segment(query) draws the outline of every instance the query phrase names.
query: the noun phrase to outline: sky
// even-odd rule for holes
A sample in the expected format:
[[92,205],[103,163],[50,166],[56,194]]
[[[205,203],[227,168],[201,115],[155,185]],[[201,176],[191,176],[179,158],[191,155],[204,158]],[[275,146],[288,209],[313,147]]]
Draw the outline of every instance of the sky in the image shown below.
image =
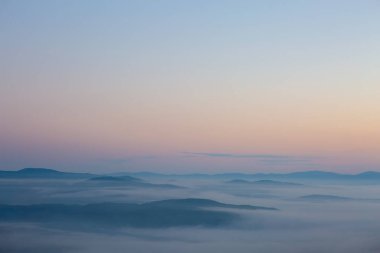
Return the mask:
[[380,17],[380,2],[375,0],[351,1],[279,1],[270,0],[254,1],[144,1],[22,1],[0,0],[0,169],[14,170],[26,167],[46,167],[70,171],[106,172],[121,171],[147,171],[180,173],[199,172],[212,173],[229,171],[236,172],[281,172],[305,170],[322,170],[352,173],[369,170],[380,170]]

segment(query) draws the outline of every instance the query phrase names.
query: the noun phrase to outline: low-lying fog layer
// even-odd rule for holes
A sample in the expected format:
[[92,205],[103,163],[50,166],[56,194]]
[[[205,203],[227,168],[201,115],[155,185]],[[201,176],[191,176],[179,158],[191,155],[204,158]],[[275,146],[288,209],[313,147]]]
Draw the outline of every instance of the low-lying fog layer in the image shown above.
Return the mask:
[[[224,252],[295,253],[300,252],[359,253],[380,252],[380,184],[330,182],[304,181],[291,182],[263,180],[179,179],[162,179],[134,181],[129,178],[120,179],[104,178],[94,180],[86,179],[74,179],[2,178],[0,182],[0,252],[26,252],[30,253],[59,252],[186,252]],[[259,207],[274,207],[267,209]]]

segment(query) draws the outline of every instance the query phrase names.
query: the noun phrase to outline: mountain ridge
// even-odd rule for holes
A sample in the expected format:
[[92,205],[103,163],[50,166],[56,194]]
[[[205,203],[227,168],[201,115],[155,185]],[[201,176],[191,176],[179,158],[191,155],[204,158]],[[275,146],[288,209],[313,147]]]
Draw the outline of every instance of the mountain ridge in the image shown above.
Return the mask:
[[276,210],[275,208],[265,207],[259,207],[248,205],[239,205],[227,204],[207,199],[188,199],[172,199],[142,203],[143,204],[127,203],[98,203],[81,205],[75,204],[45,204],[23,205],[0,205],[0,221],[37,222],[47,224],[53,224],[60,227],[69,227],[80,230],[83,226],[100,228],[115,227],[158,228],[196,226],[213,227],[223,226],[230,224],[241,217],[238,213],[231,212],[224,209],[218,210],[206,208],[218,208],[254,210]]
[[0,178],[80,178],[103,177],[111,177],[118,178],[127,176],[141,178],[170,178],[193,179],[249,179],[264,180],[287,179],[312,179],[335,180],[380,180],[380,172],[374,171],[366,171],[355,174],[348,174],[333,172],[316,170],[312,171],[303,171],[284,173],[220,173],[212,174],[202,173],[180,174],[170,174],[151,172],[122,172],[103,174],[98,174],[75,172],[65,172],[57,170],[44,168],[26,168],[15,171],[0,170]]
[[0,170],[0,178],[37,178],[62,179],[89,178],[95,176],[95,175],[90,173],[70,172],[64,172],[52,169],[44,168],[25,168],[15,171],[10,171]]

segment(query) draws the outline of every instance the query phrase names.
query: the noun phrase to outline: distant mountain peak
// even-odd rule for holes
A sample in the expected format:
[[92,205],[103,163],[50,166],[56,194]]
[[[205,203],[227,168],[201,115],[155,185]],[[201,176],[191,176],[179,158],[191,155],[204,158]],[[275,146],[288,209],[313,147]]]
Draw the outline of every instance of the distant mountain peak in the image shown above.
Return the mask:
[[227,183],[236,184],[251,184],[252,182],[247,180],[241,179],[235,179],[231,180],[225,182]]
[[157,204],[168,203],[183,204],[187,204],[194,205],[192,204],[201,205],[209,205],[220,204],[219,202],[212,200],[208,199],[196,198],[187,198],[183,199],[172,199],[149,202],[152,203]]
[[364,172],[361,173],[355,175],[357,176],[362,177],[378,177],[380,176],[380,172],[372,171],[368,171]]
[[301,196],[300,199],[310,200],[323,201],[338,201],[351,200],[351,198],[340,196],[335,195],[317,194],[313,194],[309,195]]
[[252,183],[257,184],[265,185],[280,186],[303,186],[301,185],[303,184],[290,182],[278,181],[266,179],[264,179],[262,180],[255,181]]
[[189,207],[193,208],[210,207],[233,208],[234,209],[247,209],[254,210],[258,209],[269,210],[277,210],[276,208],[268,207],[257,206],[247,205],[239,205],[227,204],[212,200],[208,199],[196,198],[187,198],[183,199],[172,199],[156,201],[145,203],[145,205],[158,206],[162,206],[166,207],[173,206],[180,207],[185,208],[183,207],[189,208]]
[[56,170],[44,168],[25,168],[20,170],[17,172],[26,173],[62,173]]
[[118,181],[118,182],[135,181],[140,181],[142,180],[134,177],[128,176],[117,177],[111,176],[99,176],[97,177],[93,177],[88,180],[95,181],[107,181],[112,182]]
[[46,178],[52,178],[56,179],[61,178],[61,179],[68,178],[88,178],[94,176],[94,175],[87,173],[68,172],[64,172],[56,170],[44,168],[25,168],[17,171],[0,171],[0,178],[26,178],[33,179],[41,178],[39,179]]
[[225,183],[234,184],[251,185],[270,186],[302,186],[302,184],[289,182],[279,181],[272,180],[268,179],[264,179],[255,181],[250,181],[242,179],[236,179],[228,181]]

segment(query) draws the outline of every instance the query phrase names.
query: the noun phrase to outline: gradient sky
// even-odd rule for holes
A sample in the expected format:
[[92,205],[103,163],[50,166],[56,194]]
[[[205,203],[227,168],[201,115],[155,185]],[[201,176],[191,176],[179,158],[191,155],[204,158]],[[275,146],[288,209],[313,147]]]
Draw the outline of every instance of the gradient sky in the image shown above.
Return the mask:
[[267,1],[142,1],[12,1],[0,0],[0,169],[17,169],[25,167],[47,167],[59,169],[95,172],[119,171],[206,172],[237,171],[252,172],[311,170],[315,169],[345,172],[355,172],[380,169],[380,1]]

